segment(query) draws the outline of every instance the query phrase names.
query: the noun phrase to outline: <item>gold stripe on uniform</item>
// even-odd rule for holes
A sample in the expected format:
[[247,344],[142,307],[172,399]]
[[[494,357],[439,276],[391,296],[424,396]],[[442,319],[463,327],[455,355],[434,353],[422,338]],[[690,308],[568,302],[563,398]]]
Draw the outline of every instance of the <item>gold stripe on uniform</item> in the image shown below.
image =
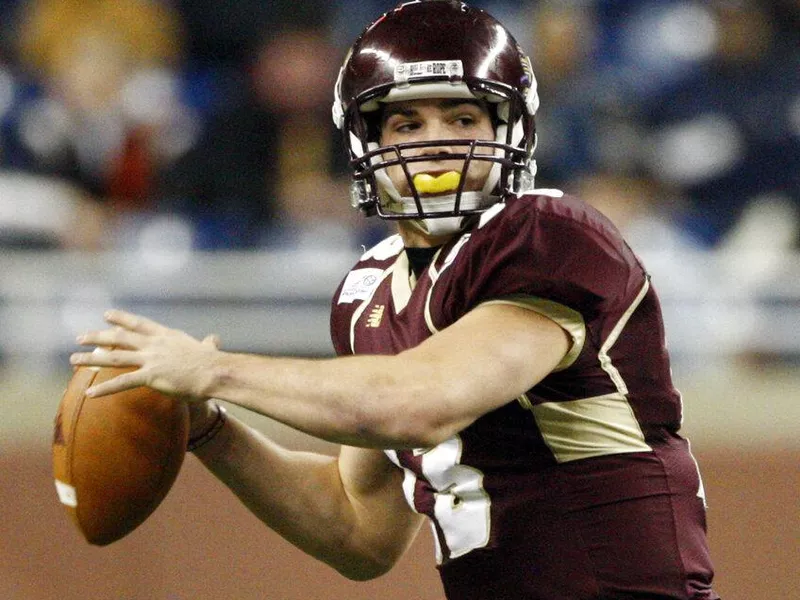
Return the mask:
[[651,451],[651,447],[645,442],[643,433],[627,399],[623,394],[615,393],[607,395],[584,399],[560,402],[548,402],[532,406],[531,410],[544,440],[559,463],[594,457],[625,453]]
[[[561,402],[547,402],[530,407],[545,441],[559,463],[606,455],[635,452],[647,452],[652,450],[645,441],[644,434],[627,398],[628,390],[626,383],[612,362],[609,353],[632,315],[644,298],[649,288],[649,279],[645,281],[636,297],[617,323],[601,347],[598,356],[602,368],[608,375],[617,389],[616,393],[584,399]],[[532,405],[527,398],[527,406]]]
[[598,355],[600,362],[602,368],[609,376],[621,394],[628,394],[628,389],[622,377],[616,368],[612,363],[609,353],[611,347],[615,344],[626,324],[649,290],[650,284],[649,278],[645,276],[645,281],[637,296],[614,327],[606,340],[601,347]]

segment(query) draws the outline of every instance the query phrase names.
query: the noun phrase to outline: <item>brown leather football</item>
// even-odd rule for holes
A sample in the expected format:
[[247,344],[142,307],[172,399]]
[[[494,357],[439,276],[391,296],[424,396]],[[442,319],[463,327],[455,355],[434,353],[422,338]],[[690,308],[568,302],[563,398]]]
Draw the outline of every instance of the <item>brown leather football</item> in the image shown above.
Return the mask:
[[79,367],[75,370],[62,398],[55,418],[52,454],[55,483],[59,499],[89,543],[103,546],[118,540],[131,532],[152,514],[170,490],[181,468],[185,456],[189,424],[188,409],[186,403],[144,387],[96,398],[86,397],[85,390],[93,384],[108,380],[127,369]]

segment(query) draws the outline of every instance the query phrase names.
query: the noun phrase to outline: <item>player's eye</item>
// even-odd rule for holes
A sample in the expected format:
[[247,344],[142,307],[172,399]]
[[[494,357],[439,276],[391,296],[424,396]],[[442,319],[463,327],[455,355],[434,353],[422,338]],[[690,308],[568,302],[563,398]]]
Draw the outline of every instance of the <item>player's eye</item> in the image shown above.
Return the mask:
[[400,122],[393,126],[393,131],[401,133],[405,133],[414,131],[420,127],[419,123],[412,121],[404,121]]
[[418,119],[415,119],[409,116],[396,114],[389,117],[386,122],[385,126],[385,130],[394,133],[408,133],[414,131],[419,128],[420,124]]

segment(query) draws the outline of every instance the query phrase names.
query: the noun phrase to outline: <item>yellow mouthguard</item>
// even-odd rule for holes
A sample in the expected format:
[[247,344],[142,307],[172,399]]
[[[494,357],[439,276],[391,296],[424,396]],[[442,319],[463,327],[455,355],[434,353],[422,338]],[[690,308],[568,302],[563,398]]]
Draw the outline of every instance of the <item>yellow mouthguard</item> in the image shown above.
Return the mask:
[[424,194],[437,194],[448,191],[455,191],[458,187],[461,177],[460,173],[455,171],[451,171],[435,177],[424,173],[414,176],[413,181],[418,192]]

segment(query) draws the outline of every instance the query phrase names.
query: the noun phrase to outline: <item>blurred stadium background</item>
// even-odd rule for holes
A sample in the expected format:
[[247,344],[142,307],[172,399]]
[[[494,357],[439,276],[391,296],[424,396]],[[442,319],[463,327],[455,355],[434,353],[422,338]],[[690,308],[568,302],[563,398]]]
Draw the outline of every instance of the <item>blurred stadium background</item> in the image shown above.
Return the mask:
[[[0,597],[11,600],[178,599],[442,599],[426,533],[393,572],[373,583],[353,584],[305,557],[262,527],[190,456],[173,492],[150,520],[127,538],[103,550],[83,544],[55,498],[49,451],[53,415],[70,372],[66,360],[76,333],[99,325],[102,310],[113,305],[133,309],[198,335],[219,332],[227,349],[280,354],[330,355],[326,308],[339,278],[361,250],[387,232],[380,223],[366,222],[348,208],[346,165],[330,117],[331,86],[347,47],[361,27],[396,3],[386,0],[0,0],[0,408]],[[800,599],[800,5],[797,0],[571,0],[475,0],[507,23],[532,58],[541,87],[539,185],[574,191],[609,214],[647,263],[664,302],[675,377],[685,399],[685,427],[704,474],[718,590],[726,600]],[[289,446],[334,450],[264,419],[237,413]]]

